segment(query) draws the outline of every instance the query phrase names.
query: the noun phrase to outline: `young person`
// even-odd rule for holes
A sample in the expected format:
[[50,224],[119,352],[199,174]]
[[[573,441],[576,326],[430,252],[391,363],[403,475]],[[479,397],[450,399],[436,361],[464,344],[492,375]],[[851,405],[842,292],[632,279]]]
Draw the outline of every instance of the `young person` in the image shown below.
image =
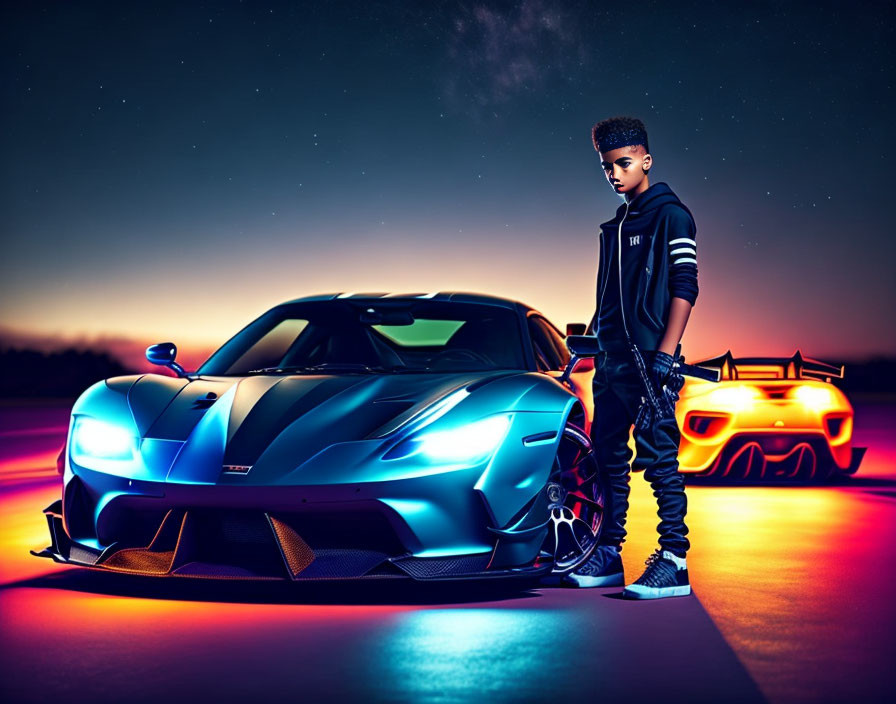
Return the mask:
[[[695,226],[691,213],[665,183],[649,184],[649,173],[654,166],[643,122],[627,116],[600,121],[592,130],[593,143],[610,186],[625,200],[612,220],[601,225],[595,314],[589,327],[601,347],[593,387],[595,410],[592,438],[601,472],[606,481],[607,500],[600,543],[590,560],[565,580],[578,587],[619,586],[625,584],[620,553],[624,539],[631,470],[643,470],[658,502],[660,548],[648,559],[646,571],[622,592],[630,598],[657,598],[690,594],[686,557],[689,544],[685,522],[686,498],[677,458],[680,436],[673,409],[683,380],[674,367],[680,348],[679,342],[698,293]],[[634,463],[628,441],[633,423],[636,449]]]

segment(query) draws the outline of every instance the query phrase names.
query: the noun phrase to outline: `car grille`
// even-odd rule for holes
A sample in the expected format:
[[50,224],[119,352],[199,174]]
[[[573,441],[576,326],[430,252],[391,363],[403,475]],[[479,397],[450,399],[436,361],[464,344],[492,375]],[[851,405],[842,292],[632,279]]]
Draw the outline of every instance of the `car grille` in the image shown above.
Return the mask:
[[[157,525],[152,539],[135,545],[133,532],[127,532],[128,542],[116,541],[121,547],[100,559],[96,565],[114,570],[139,574],[238,579],[340,579],[408,574],[389,566],[390,557],[406,556],[407,552],[385,516],[375,511],[311,511],[299,513],[271,515],[261,511],[202,509],[170,509]],[[129,511],[128,520],[142,525],[158,514],[158,509],[144,512],[139,510]]]

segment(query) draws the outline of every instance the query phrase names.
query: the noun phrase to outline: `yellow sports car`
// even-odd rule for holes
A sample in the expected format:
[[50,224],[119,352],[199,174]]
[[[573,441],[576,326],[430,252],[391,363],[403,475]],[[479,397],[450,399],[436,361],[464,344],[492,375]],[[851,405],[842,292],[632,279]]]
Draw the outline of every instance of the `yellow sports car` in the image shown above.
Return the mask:
[[682,436],[679,453],[680,471],[691,476],[755,481],[772,480],[822,481],[856,471],[867,448],[852,448],[853,409],[845,394],[830,381],[843,376],[843,367],[802,357],[799,350],[790,358],[733,358],[730,351],[719,357],[698,362],[698,366],[719,369],[721,380],[717,383],[688,378],[681,391],[676,413]]

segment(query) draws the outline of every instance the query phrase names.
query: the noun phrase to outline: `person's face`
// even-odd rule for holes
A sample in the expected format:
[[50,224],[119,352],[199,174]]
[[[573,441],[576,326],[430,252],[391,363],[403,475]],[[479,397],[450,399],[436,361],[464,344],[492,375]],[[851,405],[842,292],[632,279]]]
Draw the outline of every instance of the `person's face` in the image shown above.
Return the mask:
[[600,152],[601,164],[608,182],[617,194],[637,192],[646,177],[651,164],[651,157],[642,146],[627,146],[605,152]]

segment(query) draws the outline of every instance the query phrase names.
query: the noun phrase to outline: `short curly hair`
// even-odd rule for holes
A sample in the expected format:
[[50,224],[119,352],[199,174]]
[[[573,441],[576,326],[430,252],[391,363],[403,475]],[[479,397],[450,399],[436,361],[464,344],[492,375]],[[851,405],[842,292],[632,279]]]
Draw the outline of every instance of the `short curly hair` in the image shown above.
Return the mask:
[[640,119],[624,116],[619,116],[606,119],[595,124],[592,130],[592,138],[595,149],[600,152],[610,151],[621,147],[643,145],[645,151],[649,152],[649,148],[646,127]]

